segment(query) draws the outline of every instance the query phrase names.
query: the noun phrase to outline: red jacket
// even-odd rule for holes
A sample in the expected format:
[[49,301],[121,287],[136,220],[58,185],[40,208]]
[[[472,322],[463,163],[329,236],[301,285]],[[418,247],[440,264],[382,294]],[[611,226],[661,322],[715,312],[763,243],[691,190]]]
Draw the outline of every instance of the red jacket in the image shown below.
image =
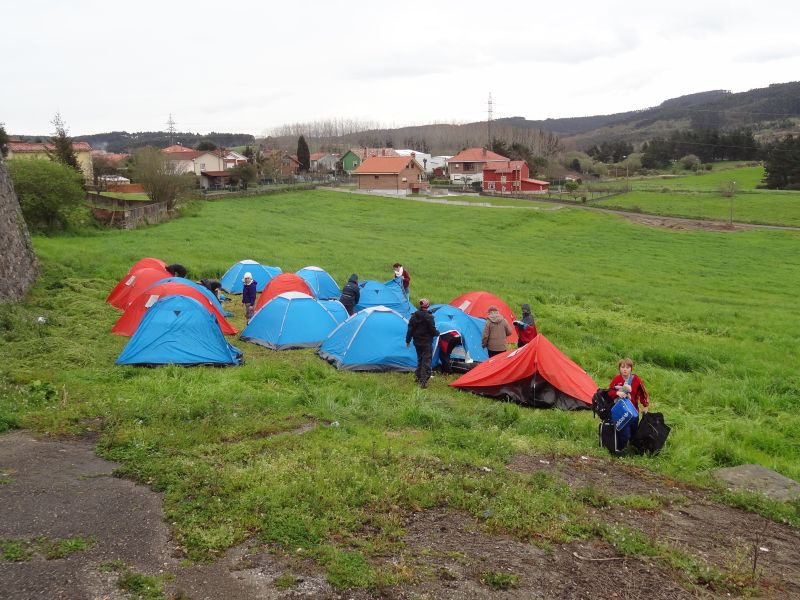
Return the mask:
[[[631,400],[638,413],[640,401],[643,407],[649,407],[649,397],[645,387],[639,377],[634,374],[632,378],[631,387]],[[617,391],[615,388],[616,385],[622,385],[626,382],[622,375],[618,375],[612,379],[609,385],[609,397],[613,398],[617,398]]]
[[403,283],[403,289],[408,290],[410,283],[410,276],[408,272],[404,266],[402,275]]
[[519,326],[515,320],[514,324],[519,337],[519,341],[526,344],[532,341],[538,334],[537,328],[535,324],[528,325],[524,328]]

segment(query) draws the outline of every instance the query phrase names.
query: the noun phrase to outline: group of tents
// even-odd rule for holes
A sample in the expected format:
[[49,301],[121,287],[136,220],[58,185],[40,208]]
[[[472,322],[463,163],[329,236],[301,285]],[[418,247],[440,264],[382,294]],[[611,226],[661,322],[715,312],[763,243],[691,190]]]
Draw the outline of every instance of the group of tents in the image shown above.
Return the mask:
[[[233,265],[220,280],[221,288],[231,294],[242,294],[244,272],[249,272],[257,283],[258,298],[254,315],[238,338],[272,349],[318,348],[318,355],[339,369],[359,371],[415,371],[417,364],[416,352],[405,344],[408,319],[414,311],[399,281],[360,281],[360,300],[351,316],[339,301],[341,291],[335,280],[322,268],[310,265],[294,273],[283,273],[279,267],[264,265],[252,260],[242,260]],[[107,302],[123,312],[111,332],[131,337],[115,364],[149,366],[169,364],[226,366],[243,364],[243,354],[224,337],[237,334],[216,294],[204,286],[184,278],[171,276],[164,262],[150,257],[137,262],[109,294]],[[588,408],[597,386],[589,376],[541,334],[524,346],[490,358],[480,343],[488,307],[494,304],[511,324],[515,317],[506,303],[488,292],[479,291],[462,294],[449,303],[430,306],[438,332],[458,332],[462,342],[450,357],[465,373],[449,385],[491,397],[511,399],[527,405],[568,409]],[[439,346],[434,340],[433,368],[440,364]],[[506,341],[516,343],[515,331]]]

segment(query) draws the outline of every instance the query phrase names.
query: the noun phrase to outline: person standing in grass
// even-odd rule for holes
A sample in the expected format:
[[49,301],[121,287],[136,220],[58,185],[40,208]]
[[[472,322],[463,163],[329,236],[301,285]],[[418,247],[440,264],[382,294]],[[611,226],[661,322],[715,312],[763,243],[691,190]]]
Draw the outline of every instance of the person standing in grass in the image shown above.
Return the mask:
[[522,347],[533,340],[538,334],[537,328],[535,322],[535,318],[532,312],[529,304],[521,304],[522,318],[513,322],[518,334],[518,348]]
[[[632,372],[634,364],[631,358],[626,357],[620,360],[618,364],[619,373],[610,381],[608,396],[613,399],[628,398],[639,413],[647,413],[649,409],[649,396],[641,379]],[[624,448],[637,432],[638,428],[638,419],[632,419],[618,434],[618,447]]]
[[393,267],[394,271],[395,278],[401,280],[401,286],[404,292],[407,300],[409,297],[410,275],[403,265],[399,263],[394,263]]
[[354,314],[356,306],[360,300],[360,289],[358,281],[358,274],[352,273],[343,289],[339,300],[345,307],[349,315]]
[[251,272],[245,272],[243,279],[242,303],[244,307],[246,320],[248,324],[254,315],[254,306],[256,302],[257,283],[253,278]]
[[406,348],[413,339],[417,358],[416,379],[420,388],[425,389],[431,376],[432,348],[433,340],[441,334],[436,328],[433,315],[429,312],[430,302],[426,297],[419,300],[419,308],[409,319],[406,337]]
[[501,353],[507,350],[506,342],[506,338],[512,334],[512,328],[506,320],[500,313],[498,308],[493,305],[488,307],[486,323],[482,335],[482,347],[486,348],[490,357]]

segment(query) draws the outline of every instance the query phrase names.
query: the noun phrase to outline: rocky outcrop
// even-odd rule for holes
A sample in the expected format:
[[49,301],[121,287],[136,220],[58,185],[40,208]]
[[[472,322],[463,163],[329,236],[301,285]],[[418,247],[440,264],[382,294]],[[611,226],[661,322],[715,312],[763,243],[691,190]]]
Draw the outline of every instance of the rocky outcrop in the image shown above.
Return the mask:
[[5,164],[0,157],[0,302],[4,302],[21,299],[35,281],[38,272],[36,257],[32,247],[30,236],[16,195],[7,172]]

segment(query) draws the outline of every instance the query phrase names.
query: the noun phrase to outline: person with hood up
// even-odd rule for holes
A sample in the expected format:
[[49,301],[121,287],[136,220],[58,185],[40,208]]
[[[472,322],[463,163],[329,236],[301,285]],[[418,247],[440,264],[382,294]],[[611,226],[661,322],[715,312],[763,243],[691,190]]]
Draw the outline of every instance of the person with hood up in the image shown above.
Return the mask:
[[356,306],[360,300],[360,291],[357,274],[353,273],[349,278],[343,289],[339,299],[346,309],[349,315],[354,314]]
[[253,278],[251,272],[246,272],[243,277],[242,303],[245,310],[245,317],[248,324],[253,317],[254,313],[254,308],[256,301],[257,283]]
[[409,298],[410,275],[403,265],[399,263],[394,263],[393,267],[394,273],[395,278],[401,280],[401,286],[404,292],[407,299]]
[[506,342],[506,338],[512,334],[512,328],[501,314],[496,306],[493,305],[488,307],[486,323],[482,335],[482,347],[487,348],[489,357],[499,354],[507,350]]
[[441,334],[436,328],[433,315],[429,312],[430,302],[426,297],[419,300],[419,308],[409,319],[406,337],[406,348],[413,341],[417,357],[416,379],[420,388],[425,389],[431,376],[432,348],[433,340]]
[[522,304],[521,308],[522,312],[522,319],[513,321],[513,324],[517,331],[518,337],[518,348],[522,347],[533,340],[538,334],[537,328],[535,322],[535,318],[532,312],[529,304]]

